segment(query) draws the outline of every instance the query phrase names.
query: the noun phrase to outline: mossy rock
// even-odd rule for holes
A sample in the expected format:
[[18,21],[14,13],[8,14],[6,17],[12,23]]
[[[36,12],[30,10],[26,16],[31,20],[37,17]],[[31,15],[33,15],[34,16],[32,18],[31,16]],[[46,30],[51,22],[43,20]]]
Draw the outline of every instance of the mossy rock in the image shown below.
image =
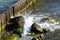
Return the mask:
[[33,36],[32,40],[44,40],[44,37],[40,36],[36,37],[34,38]]
[[16,28],[16,31],[22,33],[23,29],[22,28],[18,28],[17,30]]
[[17,40],[19,36],[16,34],[13,34],[9,35],[3,35],[5,36],[0,39],[2,40]]

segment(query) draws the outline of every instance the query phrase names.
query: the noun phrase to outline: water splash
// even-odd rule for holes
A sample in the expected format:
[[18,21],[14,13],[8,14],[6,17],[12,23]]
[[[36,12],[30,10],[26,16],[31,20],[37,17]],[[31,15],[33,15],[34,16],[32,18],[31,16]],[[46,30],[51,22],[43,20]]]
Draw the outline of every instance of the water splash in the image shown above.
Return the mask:
[[24,30],[23,34],[25,35],[29,33],[30,31],[31,26],[33,23],[33,17],[29,16],[25,18],[25,21]]
[[[25,23],[24,28],[23,35],[25,35],[29,34],[31,26],[33,23],[37,23],[39,25],[43,28],[46,28],[50,30],[51,32],[57,29],[60,29],[60,25],[59,22],[58,22],[54,24],[50,24],[46,22],[42,23],[40,22],[42,18],[49,18],[50,15],[46,14],[40,14],[40,12],[38,16],[38,14],[23,14],[23,15],[25,19]],[[49,16],[46,16],[47,15]]]

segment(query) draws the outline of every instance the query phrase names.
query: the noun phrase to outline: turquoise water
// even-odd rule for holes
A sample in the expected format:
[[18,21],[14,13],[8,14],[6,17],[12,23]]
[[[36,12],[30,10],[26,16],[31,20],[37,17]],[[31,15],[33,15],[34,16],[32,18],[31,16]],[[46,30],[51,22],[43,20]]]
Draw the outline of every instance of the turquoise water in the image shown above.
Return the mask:
[[19,0],[0,0],[0,13],[1,13],[9,8],[9,6],[10,6]]

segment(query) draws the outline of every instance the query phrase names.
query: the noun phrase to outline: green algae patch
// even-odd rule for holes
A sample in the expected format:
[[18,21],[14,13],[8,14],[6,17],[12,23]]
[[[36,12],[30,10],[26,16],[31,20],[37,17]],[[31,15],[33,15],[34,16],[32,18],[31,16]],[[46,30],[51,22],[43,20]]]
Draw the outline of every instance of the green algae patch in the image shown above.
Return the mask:
[[15,30],[18,32],[22,32],[22,28],[19,28]]
[[8,37],[8,38],[12,40],[16,39],[18,36],[17,34],[13,34]]
[[5,34],[4,36],[0,38],[2,40],[17,40],[19,36],[20,35],[14,34],[9,35]]
[[60,20],[56,19],[55,20],[54,18],[55,22],[60,22]]
[[4,31],[6,24],[1,27],[0,28],[0,33],[2,33]]
[[36,34],[33,32],[32,32],[29,34],[26,35],[29,36],[34,37]]
[[35,36],[36,34],[33,32],[31,32],[31,36]]

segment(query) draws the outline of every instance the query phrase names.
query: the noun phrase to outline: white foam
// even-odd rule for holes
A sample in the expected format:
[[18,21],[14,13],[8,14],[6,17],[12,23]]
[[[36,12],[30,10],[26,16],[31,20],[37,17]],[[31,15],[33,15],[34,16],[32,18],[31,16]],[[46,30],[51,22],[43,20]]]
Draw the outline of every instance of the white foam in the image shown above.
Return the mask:
[[[45,17],[42,13],[42,16],[39,16],[35,14],[29,15],[31,14],[27,14],[23,15],[25,19],[25,22],[23,34],[26,35],[30,32],[31,25],[35,22],[36,23],[42,27],[42,28],[46,28],[50,30],[51,31],[53,31],[59,28],[60,30],[60,27],[59,22],[54,24],[49,24],[46,22],[42,23],[38,22],[43,18],[45,18]],[[48,17],[47,15],[46,17]]]
[[31,26],[33,23],[33,17],[27,16],[29,17],[25,17],[25,22],[24,29],[24,33],[23,34],[25,35],[29,33]]

